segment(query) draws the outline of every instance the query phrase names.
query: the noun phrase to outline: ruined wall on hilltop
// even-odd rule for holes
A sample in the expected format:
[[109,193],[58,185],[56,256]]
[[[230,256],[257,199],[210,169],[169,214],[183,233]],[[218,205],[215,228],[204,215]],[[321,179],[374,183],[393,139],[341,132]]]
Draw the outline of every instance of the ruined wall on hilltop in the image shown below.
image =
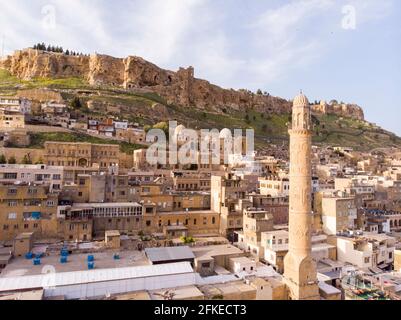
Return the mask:
[[322,100],[320,104],[312,105],[312,112],[319,114],[334,114],[340,116],[347,117],[359,120],[364,120],[364,112],[362,108],[356,104],[352,104],[338,103],[334,101],[329,104]]

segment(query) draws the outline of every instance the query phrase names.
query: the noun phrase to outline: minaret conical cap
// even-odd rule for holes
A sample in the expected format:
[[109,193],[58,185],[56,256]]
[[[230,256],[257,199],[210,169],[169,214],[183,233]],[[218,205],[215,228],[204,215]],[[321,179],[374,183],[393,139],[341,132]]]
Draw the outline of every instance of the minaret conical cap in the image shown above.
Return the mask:
[[308,98],[302,93],[300,94],[294,98],[293,102],[293,106],[296,107],[300,107],[309,106],[310,104]]

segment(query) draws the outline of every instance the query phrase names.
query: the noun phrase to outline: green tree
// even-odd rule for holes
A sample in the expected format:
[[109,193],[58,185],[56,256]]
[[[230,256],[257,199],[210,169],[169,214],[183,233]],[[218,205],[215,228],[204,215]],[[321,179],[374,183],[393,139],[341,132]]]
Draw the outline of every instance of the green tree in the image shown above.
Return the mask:
[[144,128],[145,133],[149,132],[151,128],[151,126],[149,125],[145,125]]
[[262,130],[263,132],[267,132],[268,131],[268,127],[267,124],[263,124],[262,126]]
[[258,95],[263,95],[263,93],[261,89],[258,89],[257,92]]
[[40,156],[39,160],[34,164],[41,165],[39,164],[44,164],[43,160]]
[[79,98],[78,97],[74,97],[74,98],[71,102],[71,107],[74,109],[78,110],[82,108],[82,104]]
[[167,123],[165,122],[160,122],[156,124],[152,127],[155,129],[159,129],[163,130],[166,135],[168,136],[169,132],[169,127]]
[[8,160],[8,164],[16,164],[16,162],[17,162],[15,157],[13,156],[11,156]]
[[27,153],[23,158],[21,163],[24,164],[32,164],[32,162],[30,157]]
[[7,163],[6,158],[2,153],[0,156],[0,164],[6,164]]

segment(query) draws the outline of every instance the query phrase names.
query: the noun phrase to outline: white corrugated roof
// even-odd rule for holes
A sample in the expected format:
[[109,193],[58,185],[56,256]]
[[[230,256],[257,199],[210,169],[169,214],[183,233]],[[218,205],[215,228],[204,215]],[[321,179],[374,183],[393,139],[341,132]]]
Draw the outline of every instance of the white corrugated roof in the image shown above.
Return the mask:
[[4,278],[0,278],[0,292],[18,290],[40,288],[53,286],[53,287],[87,283],[101,282],[118,280],[160,276],[187,273],[193,273],[193,270],[189,262],[182,262],[180,263],[162,264],[158,265],[142,266],[122,268],[105,269],[59,273],[16,277]]
[[194,259],[195,255],[187,245],[182,247],[171,247],[149,248],[145,248],[145,252],[150,261],[154,262],[177,261],[189,259]]

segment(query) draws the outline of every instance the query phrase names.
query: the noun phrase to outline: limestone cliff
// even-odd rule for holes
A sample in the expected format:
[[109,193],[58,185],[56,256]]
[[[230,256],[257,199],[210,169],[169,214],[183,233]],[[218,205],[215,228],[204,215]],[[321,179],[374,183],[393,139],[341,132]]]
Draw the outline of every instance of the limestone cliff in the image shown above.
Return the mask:
[[[103,85],[121,87],[127,90],[144,89],[158,94],[165,99],[167,103],[221,111],[225,109],[254,109],[260,112],[271,113],[288,113],[291,109],[291,101],[268,95],[258,95],[246,90],[233,90],[223,89],[204,80],[194,78],[194,68],[181,68],[176,72],[162,69],[140,57],[132,56],[123,59],[104,55],[96,54],[89,56],[69,56],[59,53],[54,53],[31,49],[17,51],[0,62],[0,68],[6,69],[13,75],[26,80],[37,78],[55,78],[78,77],[83,78],[88,81],[90,85],[97,86]],[[330,112],[363,120],[363,111],[359,106],[343,105],[333,107]],[[317,112],[323,108],[318,107]]]

